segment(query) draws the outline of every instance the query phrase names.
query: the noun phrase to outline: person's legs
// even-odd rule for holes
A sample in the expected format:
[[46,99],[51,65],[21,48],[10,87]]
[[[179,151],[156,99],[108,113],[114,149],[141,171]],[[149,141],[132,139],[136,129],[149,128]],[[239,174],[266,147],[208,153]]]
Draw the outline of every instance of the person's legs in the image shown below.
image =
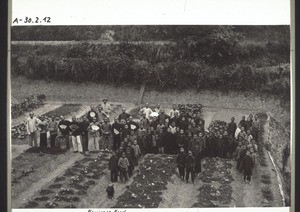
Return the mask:
[[129,167],[127,171],[125,169],[124,172],[125,182],[128,181],[128,173]]
[[117,177],[118,175],[117,170],[113,170],[113,178],[114,182],[117,182]]
[[124,175],[124,171],[125,172],[123,168],[121,168],[120,171],[120,181],[123,182]]
[[45,133],[40,133],[40,147],[47,147],[47,134]]
[[98,152],[100,149],[100,141],[101,137],[96,137],[95,140],[95,148]]
[[186,169],[186,182],[188,182],[189,178],[190,170],[188,169]]
[[30,133],[28,137],[29,139],[29,146],[34,146],[34,143],[33,143],[35,139],[34,137],[34,133]]
[[71,136],[73,148],[73,151],[76,152],[78,151],[78,146],[76,141],[76,137],[75,136]]
[[78,149],[79,152],[83,152],[83,149],[81,141],[81,136],[79,135],[77,136],[76,137],[76,141]]
[[195,171],[193,170],[191,170],[191,178],[193,183],[194,183],[195,175]]
[[110,174],[111,182],[114,182],[114,171],[112,170],[111,169]]
[[55,140],[57,136],[57,134],[51,134],[50,136],[51,148],[54,148],[55,146]]

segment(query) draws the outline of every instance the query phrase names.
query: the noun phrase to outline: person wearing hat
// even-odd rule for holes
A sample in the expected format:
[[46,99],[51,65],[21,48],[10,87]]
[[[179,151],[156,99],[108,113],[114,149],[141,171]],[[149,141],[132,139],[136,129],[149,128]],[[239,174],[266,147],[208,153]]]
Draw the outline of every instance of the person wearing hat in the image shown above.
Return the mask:
[[112,111],[110,104],[108,103],[108,99],[104,98],[102,101],[104,102],[100,104],[101,110],[102,108],[102,113],[103,117],[107,117],[109,118],[111,114],[111,109]]
[[37,118],[35,117],[33,112],[30,112],[29,115],[31,117],[27,118],[26,124],[27,130],[27,132],[29,136],[29,145],[32,146],[36,147],[37,145],[37,139],[36,135],[37,127],[38,122],[39,122]]

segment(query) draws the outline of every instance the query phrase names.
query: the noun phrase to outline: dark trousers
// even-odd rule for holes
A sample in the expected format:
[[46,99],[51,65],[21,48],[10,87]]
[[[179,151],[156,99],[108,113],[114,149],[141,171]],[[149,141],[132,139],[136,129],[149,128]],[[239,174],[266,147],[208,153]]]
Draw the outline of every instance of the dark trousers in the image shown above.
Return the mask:
[[131,177],[132,177],[133,173],[134,166],[130,165],[129,167],[128,165],[128,176]]
[[50,140],[51,148],[54,148],[55,146],[55,140],[57,136],[57,134],[50,134]]
[[184,167],[182,167],[178,166],[179,174],[180,178],[183,179],[184,179],[185,171]]
[[188,183],[189,177],[190,173],[191,175],[191,179],[194,184],[195,174],[194,169],[193,168],[189,168],[187,169],[186,170],[186,180]]
[[40,147],[47,147],[47,134],[45,133],[40,133]]
[[86,134],[82,134],[82,144],[83,152],[89,151],[88,150],[88,133],[84,133]]
[[246,178],[250,183],[251,179],[251,172],[245,172],[244,170],[244,181],[246,181]]
[[113,149],[114,151],[118,149],[120,146],[120,135],[113,135]]
[[111,182],[117,182],[118,170],[111,170],[111,176],[110,174],[111,178]]

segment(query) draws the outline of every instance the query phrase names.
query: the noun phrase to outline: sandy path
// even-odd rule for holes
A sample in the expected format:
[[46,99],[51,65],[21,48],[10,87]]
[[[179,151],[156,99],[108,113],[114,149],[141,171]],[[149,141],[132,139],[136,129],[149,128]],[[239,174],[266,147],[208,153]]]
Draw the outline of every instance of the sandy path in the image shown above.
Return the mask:
[[184,181],[181,181],[178,175],[174,174],[171,178],[171,180],[167,185],[167,189],[163,191],[162,196],[162,200],[159,205],[159,208],[187,208],[192,207],[194,203],[198,201],[197,197],[198,193],[198,188],[200,188],[203,184],[201,180],[199,180],[196,176],[195,183],[196,184],[192,184],[190,180],[189,184]]
[[63,163],[62,163],[58,166],[56,168],[53,172],[49,173],[49,175],[32,184],[31,186],[27,188],[27,190],[22,193],[20,193],[16,199],[13,199],[13,208],[18,208],[23,206],[30,198],[30,197],[34,196],[35,193],[43,187],[44,187],[50,184],[57,176],[62,174],[66,169],[75,163],[75,161],[85,158],[84,157],[82,154],[77,154],[69,153],[74,155],[67,161]]
[[[61,106],[63,104],[61,103],[54,103],[50,102],[52,103],[46,103],[43,106],[32,111],[37,117],[37,115],[41,115],[53,110]],[[18,117],[14,119],[11,119],[11,123],[12,127],[13,127],[22,123],[29,117],[29,112],[25,112],[25,114]]]

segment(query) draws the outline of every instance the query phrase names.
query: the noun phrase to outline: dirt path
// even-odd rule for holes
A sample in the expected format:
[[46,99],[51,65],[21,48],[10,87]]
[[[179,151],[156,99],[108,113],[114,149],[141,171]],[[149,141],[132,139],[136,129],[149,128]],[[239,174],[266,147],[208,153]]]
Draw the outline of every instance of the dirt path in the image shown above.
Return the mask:
[[[97,183],[93,188],[88,191],[88,195],[83,198],[82,199],[78,206],[80,208],[111,208],[115,206],[117,202],[117,198],[123,194],[126,190],[128,186],[130,186],[133,181],[133,179],[137,174],[138,167],[134,168],[133,176],[125,183],[119,181],[112,184],[114,184],[115,193],[113,199],[108,199],[106,191],[107,186],[111,184],[110,176],[110,172],[107,168],[105,171],[105,174]],[[139,163],[140,166],[143,162],[143,158]]]
[[[47,102],[46,104],[41,107],[36,109],[32,111],[35,115],[41,115],[53,110],[61,106],[63,104],[61,103],[56,102],[58,103]],[[29,116],[29,112],[25,112],[25,114],[14,119],[11,119],[11,123],[12,127],[16,126],[24,122]]]
[[18,208],[23,206],[30,198],[30,197],[34,196],[35,193],[43,187],[47,186],[50,182],[54,180],[56,177],[57,176],[61,174],[69,167],[75,163],[75,161],[82,159],[84,156],[80,154],[75,154],[71,153],[69,154],[73,154],[71,158],[65,162],[57,166],[53,172],[49,173],[49,175],[44,178],[41,178],[39,181],[35,182],[23,192],[19,194],[17,198],[13,199],[13,208]]
[[173,175],[170,182],[168,183],[167,188],[163,193],[162,196],[162,200],[159,205],[159,208],[188,208],[193,206],[193,204],[197,202],[198,188],[202,185],[203,185],[202,181],[201,181],[196,178],[195,183],[195,184],[190,183],[192,182],[186,183],[185,181],[181,181],[177,174]]

